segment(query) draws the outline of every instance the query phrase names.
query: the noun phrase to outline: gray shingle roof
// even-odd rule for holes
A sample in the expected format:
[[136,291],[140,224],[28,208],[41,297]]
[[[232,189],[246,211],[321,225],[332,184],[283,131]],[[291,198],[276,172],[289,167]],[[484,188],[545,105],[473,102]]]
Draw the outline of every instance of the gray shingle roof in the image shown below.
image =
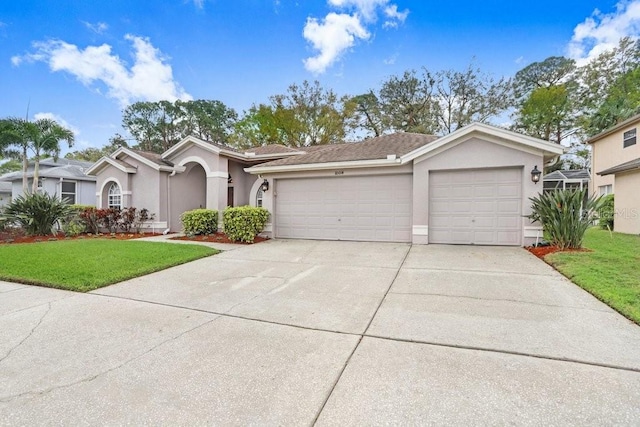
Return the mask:
[[250,148],[245,150],[245,153],[254,153],[257,155],[284,154],[287,153],[294,153],[298,151],[297,149],[278,144],[272,144],[268,145]]
[[[167,160],[162,159],[161,155],[156,153],[133,149],[127,148],[131,151],[159,165],[164,166],[173,166],[173,163]],[[127,167],[131,167],[130,165]]]
[[635,159],[618,165],[607,169],[597,173],[599,175],[606,175],[615,174],[620,172],[624,172],[636,169],[640,169],[640,158]]
[[325,145],[302,150],[304,154],[294,156],[265,163],[259,167],[338,162],[386,159],[388,155],[395,155],[399,157],[436,140],[437,136],[412,133],[397,133],[373,138],[360,142]]

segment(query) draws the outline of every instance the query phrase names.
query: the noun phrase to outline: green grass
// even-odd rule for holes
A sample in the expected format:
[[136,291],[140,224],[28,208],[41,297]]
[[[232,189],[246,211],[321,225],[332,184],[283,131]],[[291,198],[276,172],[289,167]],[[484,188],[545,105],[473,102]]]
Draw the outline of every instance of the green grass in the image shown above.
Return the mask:
[[547,255],[545,259],[569,279],[633,321],[640,324],[640,236],[614,233],[596,228],[591,228],[586,233],[583,246],[592,252],[560,252]]
[[104,286],[164,269],[218,253],[215,249],[198,245],[183,245],[155,242],[124,241],[101,239],[90,239],[20,244],[0,245],[0,280],[44,286],[82,292],[93,290]]

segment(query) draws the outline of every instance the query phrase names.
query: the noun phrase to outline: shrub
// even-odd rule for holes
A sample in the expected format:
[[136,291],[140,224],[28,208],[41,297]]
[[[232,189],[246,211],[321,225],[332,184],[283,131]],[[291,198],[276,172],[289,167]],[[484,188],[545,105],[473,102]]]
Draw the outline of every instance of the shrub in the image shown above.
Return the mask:
[[188,235],[213,234],[218,230],[218,219],[219,215],[217,210],[203,209],[196,209],[182,213],[180,218],[183,225],[184,233]]
[[134,224],[135,231],[140,234],[143,224],[149,221],[154,221],[155,217],[155,213],[150,213],[149,209],[143,208],[138,211]]
[[614,194],[610,194],[602,197],[602,205],[598,211],[599,222],[599,226],[603,229],[613,230],[614,224]]
[[255,238],[264,228],[269,218],[269,212],[265,209],[261,207],[242,206],[240,207],[228,207],[223,213],[223,222],[225,234],[233,241],[249,242],[253,242]]
[[80,219],[83,223],[86,231],[95,234],[99,234],[102,218],[105,212],[101,209],[97,209],[94,207],[85,207],[79,215]]
[[82,233],[86,230],[84,223],[78,219],[76,218],[64,222],[62,229],[66,237],[73,237],[77,236]]
[[4,215],[8,220],[18,222],[28,235],[46,235],[54,232],[53,227],[58,221],[63,220],[71,214],[72,208],[67,204],[60,200],[54,195],[50,195],[47,193],[35,193],[17,197],[5,207]]
[[136,220],[137,214],[137,209],[134,207],[125,208],[120,211],[120,217],[116,226],[126,233],[130,233],[130,232],[133,227]]
[[540,222],[546,235],[548,235],[551,244],[563,249],[581,248],[585,232],[591,226],[602,203],[602,197],[592,197],[585,200],[586,194],[586,190],[556,190],[543,193],[539,197],[529,198],[532,202],[532,214],[528,216],[531,220]]

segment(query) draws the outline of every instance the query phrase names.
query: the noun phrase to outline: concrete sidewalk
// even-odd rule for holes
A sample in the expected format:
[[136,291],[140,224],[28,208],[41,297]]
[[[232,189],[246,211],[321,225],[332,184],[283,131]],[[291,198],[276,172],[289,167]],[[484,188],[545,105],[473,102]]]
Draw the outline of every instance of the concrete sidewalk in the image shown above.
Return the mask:
[[81,294],[0,282],[0,425],[49,424],[293,424],[297,425],[374,424],[637,424],[640,419],[640,329],[520,248],[505,248],[277,240],[243,247],[86,294]]

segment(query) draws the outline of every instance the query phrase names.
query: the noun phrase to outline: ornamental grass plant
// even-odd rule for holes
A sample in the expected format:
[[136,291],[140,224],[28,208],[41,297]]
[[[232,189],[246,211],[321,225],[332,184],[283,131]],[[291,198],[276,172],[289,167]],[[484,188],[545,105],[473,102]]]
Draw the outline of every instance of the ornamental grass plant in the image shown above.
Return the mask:
[[585,190],[556,190],[543,193],[536,197],[530,198],[532,202],[532,213],[528,216],[531,220],[540,222],[545,233],[549,238],[551,244],[562,250],[567,249],[581,249],[586,229],[592,226],[602,205],[602,198],[593,196],[588,198]]

